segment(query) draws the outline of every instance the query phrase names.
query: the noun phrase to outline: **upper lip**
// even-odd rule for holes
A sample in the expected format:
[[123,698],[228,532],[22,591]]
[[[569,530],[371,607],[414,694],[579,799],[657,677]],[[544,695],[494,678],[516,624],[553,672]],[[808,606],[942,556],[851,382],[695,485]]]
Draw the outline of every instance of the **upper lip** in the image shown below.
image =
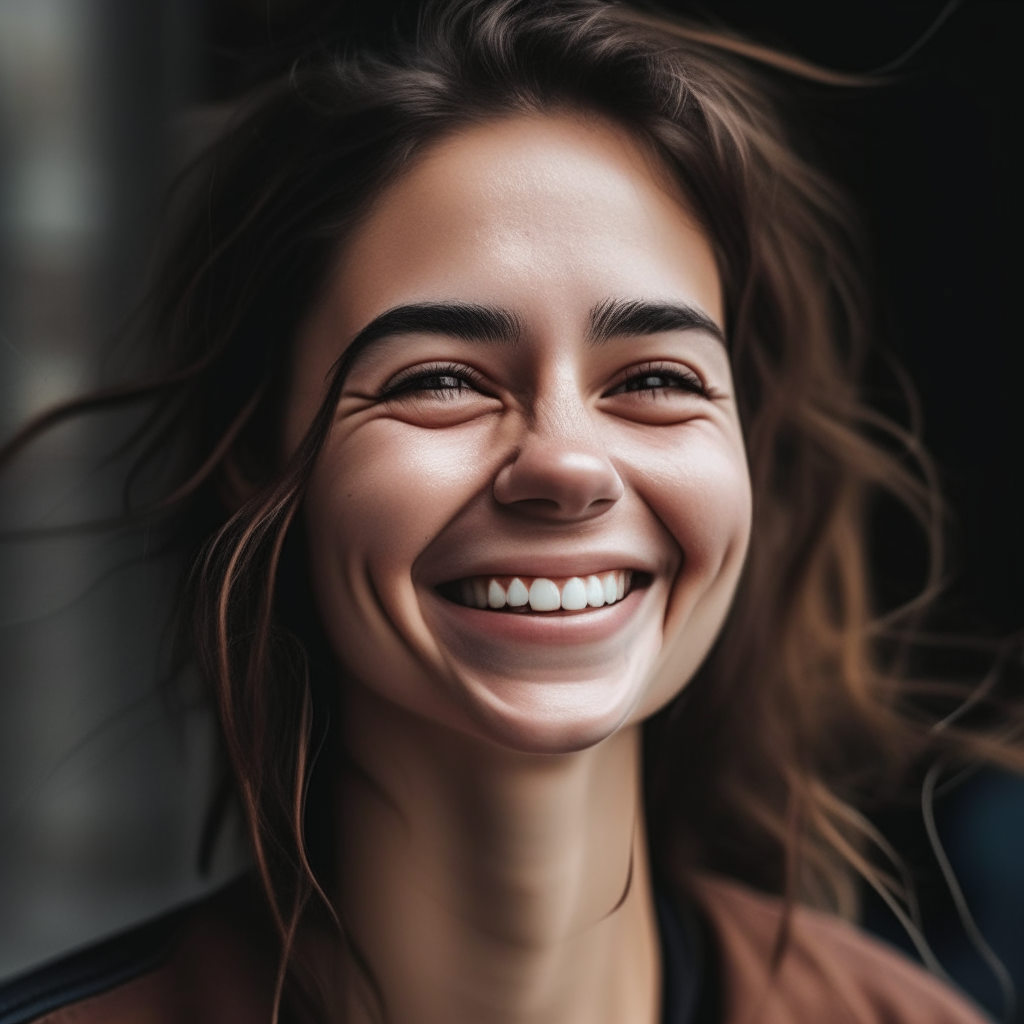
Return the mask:
[[471,577],[508,576],[553,578],[582,577],[622,569],[654,574],[659,570],[651,559],[638,556],[634,553],[614,552],[609,551],[551,555],[510,555],[487,559],[472,560],[461,565],[451,567],[444,577],[425,581],[431,587]]

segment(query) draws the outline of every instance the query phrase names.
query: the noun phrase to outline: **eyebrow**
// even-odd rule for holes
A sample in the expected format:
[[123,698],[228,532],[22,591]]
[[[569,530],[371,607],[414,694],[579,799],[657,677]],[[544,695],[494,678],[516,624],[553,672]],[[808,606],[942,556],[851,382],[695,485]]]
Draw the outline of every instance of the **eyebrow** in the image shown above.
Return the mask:
[[671,331],[701,330],[713,336],[724,345],[726,341],[724,332],[710,317],[695,307],[686,304],[657,302],[641,300],[623,300],[609,299],[594,307],[591,312],[590,335],[593,342],[600,343],[615,337],[643,336]]
[[[420,333],[449,336],[468,340],[513,345],[523,334],[523,325],[519,317],[509,310],[469,303],[443,302],[425,302],[400,305],[387,310],[376,317],[358,333],[335,365],[336,372],[343,378],[361,354],[374,343],[388,337]],[[597,344],[615,337],[641,336],[664,332],[697,329],[705,331],[725,344],[725,337],[718,325],[701,311],[690,305],[639,300],[609,299],[592,308],[590,319],[590,339]]]
[[509,344],[514,343],[522,334],[522,324],[516,315],[504,309],[467,303],[430,302],[400,305],[385,311],[375,318],[356,335],[346,352],[349,365],[362,351],[375,342],[391,336],[422,333],[461,338],[465,340]]

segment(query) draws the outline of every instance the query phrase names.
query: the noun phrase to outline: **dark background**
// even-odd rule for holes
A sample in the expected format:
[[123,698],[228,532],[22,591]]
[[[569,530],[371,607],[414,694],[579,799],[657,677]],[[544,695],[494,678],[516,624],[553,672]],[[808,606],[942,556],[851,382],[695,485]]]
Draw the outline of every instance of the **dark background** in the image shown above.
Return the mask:
[[[1024,628],[1024,419],[1021,314],[1021,5],[992,2],[722,2],[695,4],[674,0],[662,8],[735,30],[829,68],[864,73],[888,68],[884,85],[847,89],[793,85],[801,145],[845,188],[859,213],[868,244],[879,340],[905,366],[921,400],[926,444],[936,459],[950,507],[951,572],[934,626],[944,633],[1003,638]],[[72,367],[71,391],[140,283],[155,225],[160,185],[182,153],[176,116],[189,107],[226,103],[286,65],[308,40],[331,28],[372,43],[415,20],[417,3],[388,0],[0,0],[8,7],[82,18],[83,30],[67,44],[93,100],[63,113],[61,125],[105,187],[102,215],[62,250],[21,244],[32,232],[18,225],[16,175],[23,80],[1,76],[0,146],[0,268],[0,418],[6,431],[27,410],[25,352],[39,365]],[[140,650],[154,631],[141,628],[143,601],[93,589],[85,612],[69,599],[67,621],[51,614],[45,629],[24,625],[36,612],[0,613],[0,668],[23,683],[0,694],[0,913],[16,938],[0,936],[0,975],[155,911],[196,891],[185,878],[204,790],[201,770],[184,771],[169,753],[158,764],[153,741],[124,739],[149,728],[123,709],[136,700],[143,656],[108,664],[109,638],[138,632]],[[942,835],[979,926],[1024,989],[1024,782],[989,770],[975,776],[937,804]],[[994,1013],[1001,1009],[996,982],[965,938],[926,840],[918,807],[910,801],[876,808],[873,815],[917,873],[927,936],[946,969]],[[882,516],[874,556],[881,604],[890,605],[912,594],[921,581],[921,549],[904,522]],[[64,549],[2,565],[18,581],[68,575]],[[905,421],[906,411],[881,363],[868,381],[879,407]],[[96,756],[97,770],[81,768],[79,752],[90,730],[135,753]],[[908,946],[893,918],[868,895],[864,923],[894,942]],[[54,90],[83,91],[58,64],[37,94],[52,103]],[[54,725],[55,706],[93,710]],[[28,30],[20,20],[0,17],[0,34]],[[68,765],[86,780],[52,786]],[[90,555],[83,580],[108,558]],[[40,652],[64,651],[62,662],[38,658]],[[136,582],[137,595],[154,586],[149,577]]]

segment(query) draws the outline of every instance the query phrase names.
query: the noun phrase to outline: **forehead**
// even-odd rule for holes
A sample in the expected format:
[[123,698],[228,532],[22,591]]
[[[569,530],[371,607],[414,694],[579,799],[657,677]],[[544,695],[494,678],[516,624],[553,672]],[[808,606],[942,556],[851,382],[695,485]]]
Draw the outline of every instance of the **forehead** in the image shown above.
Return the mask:
[[711,246],[666,168],[622,128],[603,120],[564,113],[512,117],[473,126],[430,145],[404,174],[383,192],[345,245],[330,291],[340,334],[349,338],[382,310],[396,304],[445,298],[495,304],[517,310],[528,322],[533,317],[550,320],[558,309],[568,316],[573,309],[613,296],[624,298],[653,297],[688,301],[722,324],[718,276]]

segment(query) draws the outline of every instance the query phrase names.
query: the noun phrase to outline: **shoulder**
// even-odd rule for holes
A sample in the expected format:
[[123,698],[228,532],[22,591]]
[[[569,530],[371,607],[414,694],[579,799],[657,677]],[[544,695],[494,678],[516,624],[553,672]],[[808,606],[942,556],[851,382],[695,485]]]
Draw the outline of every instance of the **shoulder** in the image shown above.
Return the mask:
[[986,1018],[964,998],[899,952],[836,917],[798,906],[791,919],[789,947],[774,978],[769,967],[782,912],[782,901],[718,877],[701,874],[691,881],[690,890],[709,918],[719,946],[721,979],[725,995],[725,1024],[799,1024],[826,1020],[854,1024],[984,1024]]
[[73,954],[0,986],[0,1024],[203,1024],[260,1024],[268,1018],[275,964],[252,885],[243,880],[209,898]]

